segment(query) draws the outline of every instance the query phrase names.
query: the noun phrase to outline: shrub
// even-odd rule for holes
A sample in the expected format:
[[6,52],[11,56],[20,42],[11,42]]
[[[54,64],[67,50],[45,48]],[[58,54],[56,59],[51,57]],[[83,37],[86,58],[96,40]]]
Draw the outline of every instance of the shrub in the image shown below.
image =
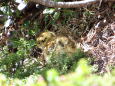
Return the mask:
[[2,74],[0,74],[0,85],[3,86],[13,86],[11,85],[16,86],[48,86],[46,85],[53,86],[96,86],[94,85],[99,86],[114,86],[115,82],[114,69],[113,72],[110,74],[106,73],[102,76],[101,76],[94,74],[91,73],[91,68],[88,64],[87,66],[87,61],[83,59],[79,61],[78,64],[77,68],[76,68],[75,72],[70,73],[63,75],[59,76],[59,74],[56,70],[52,69],[47,71],[46,74],[45,76],[44,74],[44,77],[40,75],[32,75],[22,80],[17,79],[7,78]]

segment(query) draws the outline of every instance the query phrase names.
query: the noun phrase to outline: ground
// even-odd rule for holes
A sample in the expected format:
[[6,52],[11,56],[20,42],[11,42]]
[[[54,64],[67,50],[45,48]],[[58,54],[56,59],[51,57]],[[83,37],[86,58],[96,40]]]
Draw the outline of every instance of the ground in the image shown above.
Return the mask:
[[[12,23],[7,27],[0,26],[0,46],[1,44],[0,50],[3,51],[8,47],[7,54],[1,56],[7,56],[5,57],[12,56],[10,57],[17,55],[17,56],[22,55],[21,62],[23,63],[20,63],[20,61],[15,61],[11,62],[11,68],[17,68],[22,66],[25,59],[24,57],[29,58],[33,58],[40,55],[48,54],[52,47],[55,47],[55,44],[59,46],[55,52],[63,50],[67,52],[69,51],[74,52],[78,44],[80,48],[86,52],[88,57],[90,57],[93,61],[92,60],[92,65],[98,65],[98,72],[102,73],[104,72],[111,71],[111,67],[108,66],[114,66],[115,62],[115,3],[113,2],[107,2],[105,3],[103,2],[79,8],[64,9],[60,9],[48,8],[42,5],[37,6],[36,8],[36,3],[30,2],[29,2],[25,8],[20,11],[16,9],[19,4],[15,2],[11,1],[10,3],[9,1],[10,9],[11,9],[16,10],[12,14],[12,10],[11,11],[11,13],[5,15],[11,15],[11,17]],[[48,40],[40,35],[46,32],[50,32],[52,34],[45,34],[46,38],[48,37]],[[43,12],[47,10],[48,12],[46,13]],[[36,40],[37,36],[38,38],[36,42]],[[33,39],[35,43],[33,43]],[[15,64],[19,64],[18,66]],[[3,52],[1,53],[4,54]],[[107,68],[109,67],[110,69]]]

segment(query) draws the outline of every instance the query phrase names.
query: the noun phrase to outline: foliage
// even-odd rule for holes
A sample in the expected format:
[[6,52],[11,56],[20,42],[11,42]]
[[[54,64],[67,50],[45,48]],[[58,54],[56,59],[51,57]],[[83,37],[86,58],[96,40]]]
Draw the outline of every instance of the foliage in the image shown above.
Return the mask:
[[[36,47],[36,44],[34,40],[28,40],[23,38],[19,38],[17,39],[13,38],[11,42],[12,42],[13,46],[11,46],[9,47],[13,47],[14,50],[9,50],[7,46],[3,47],[3,49],[4,50],[0,51],[1,55],[0,62],[0,72],[1,72],[7,75],[8,76],[20,78],[23,78],[28,76],[34,73],[36,74],[40,73],[38,74],[44,74],[44,72],[50,69],[54,68],[60,72],[59,74],[65,74],[74,70],[75,70],[76,62],[80,61],[78,60],[85,57],[85,53],[80,49],[76,50],[77,52],[71,56],[67,56],[67,54],[65,53],[57,55],[55,55],[55,51],[51,56],[50,62],[47,63],[46,66],[41,68],[41,66],[40,62],[38,58],[35,58],[30,56],[30,52],[32,52],[31,50],[35,45]],[[15,49],[16,47],[16,51]],[[11,52],[12,51],[14,52]]]
[[[22,80],[16,79],[8,78],[2,74],[0,74],[0,85],[3,86],[13,86],[11,85],[16,86],[48,86],[46,85],[51,86],[95,86],[93,85],[100,86],[114,86],[115,82],[115,75],[114,77],[115,71],[114,71],[110,74],[107,73],[102,76],[97,75],[95,74],[91,74],[91,68],[87,65],[87,61],[83,59],[81,60],[80,60],[76,69],[75,72],[70,73],[62,76],[59,76],[59,72],[55,71],[57,70],[52,69],[47,71],[45,77],[44,75],[44,79],[41,75],[32,75],[29,77]],[[106,82],[108,83],[105,83]]]
[[[12,76],[12,75],[16,77],[22,77],[23,74],[23,77],[29,75],[27,74],[31,75],[29,74],[33,72],[32,71],[28,71],[33,67],[34,69],[34,65],[38,64],[39,62],[38,63],[34,63],[34,61],[32,64],[32,58],[30,58],[30,51],[31,51],[30,49],[35,45],[35,41],[34,40],[30,40],[28,41],[23,38],[18,38],[20,39],[16,39],[14,40],[13,38],[12,44],[13,42],[13,47],[14,51],[13,52],[9,52],[12,50],[9,50],[7,46],[3,47],[3,49],[4,50],[0,51],[1,54],[0,59],[0,70],[1,68],[0,72],[2,72],[10,76]],[[16,50],[14,49],[17,48]]]
[[[82,59],[81,61],[81,58],[86,58],[85,54],[82,50],[78,49],[76,53],[71,56],[67,56],[66,53],[61,54],[59,55],[55,55],[55,51],[51,57],[50,61],[44,66],[42,66],[38,58],[37,59],[38,55],[35,57],[31,56],[31,52],[32,53],[36,54],[31,50],[36,46],[36,42],[35,39],[37,35],[43,31],[48,30],[52,31],[58,34],[63,33],[61,34],[66,35],[69,37],[73,39],[78,39],[74,42],[80,41],[80,37],[84,37],[94,24],[102,21],[107,18],[103,15],[114,14],[114,13],[109,12],[107,8],[100,10],[102,8],[98,9],[97,10],[98,5],[93,7],[93,8],[89,6],[81,8],[71,9],[65,9],[61,8],[57,9],[44,7],[42,8],[36,4],[31,2],[32,3],[26,6],[24,10],[19,10],[18,7],[20,3],[16,3],[15,0],[7,0],[1,4],[0,2],[0,57],[0,74],[0,86],[48,86],[46,85],[53,86],[85,86],[114,86],[115,82],[115,70],[114,70],[110,73],[106,73],[102,76],[94,74],[92,74],[92,71],[88,64],[91,62]],[[2,44],[1,42],[5,39],[1,39],[5,37],[3,36],[8,36],[9,38]],[[69,29],[67,31],[71,34],[64,34],[65,29]],[[5,22],[9,21],[11,19],[11,23],[7,26]],[[53,0],[56,1],[67,1],[65,0]],[[61,25],[65,28],[63,31],[61,26],[59,25]],[[112,8],[113,10],[115,7],[115,5],[113,5]],[[110,15],[108,20],[109,20],[111,16]],[[110,11],[110,7],[109,5],[109,9]],[[104,12],[102,11],[105,10]],[[108,13],[106,14],[103,13]]]
[[50,61],[45,65],[48,65],[44,68],[49,69],[55,68],[59,73],[60,74],[66,74],[66,73],[74,71],[76,67],[77,63],[81,58],[85,58],[86,56],[84,52],[80,49],[77,49],[76,52],[77,53],[75,53],[71,56],[69,56],[65,53],[60,54],[56,55],[55,56],[55,51],[54,54],[50,57]]

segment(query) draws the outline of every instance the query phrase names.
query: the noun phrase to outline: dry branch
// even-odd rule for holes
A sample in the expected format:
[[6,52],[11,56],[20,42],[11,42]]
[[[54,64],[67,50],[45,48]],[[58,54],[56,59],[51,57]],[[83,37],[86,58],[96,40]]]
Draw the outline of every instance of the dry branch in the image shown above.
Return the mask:
[[[66,2],[57,2],[50,0],[27,0],[30,1],[35,2],[39,4],[41,4],[48,7],[61,8],[73,8],[86,6],[92,4],[97,3],[95,2],[99,2],[102,0],[88,0],[80,1]],[[103,2],[105,2],[109,1],[110,3],[110,1],[114,2],[115,0],[103,0]]]

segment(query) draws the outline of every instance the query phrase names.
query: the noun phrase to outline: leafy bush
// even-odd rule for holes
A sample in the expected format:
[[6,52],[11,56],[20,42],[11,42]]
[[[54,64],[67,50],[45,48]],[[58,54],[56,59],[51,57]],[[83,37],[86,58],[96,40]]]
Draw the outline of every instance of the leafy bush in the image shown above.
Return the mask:
[[68,56],[66,53],[55,55],[55,51],[54,54],[50,57],[50,61],[47,63],[45,69],[44,67],[45,70],[54,68],[55,69],[60,73],[58,74],[65,74],[69,72],[71,72],[75,70],[77,64],[76,64],[81,58],[85,58],[86,56],[84,52],[80,49],[78,49],[75,51],[77,52],[72,55],[73,56]]
[[0,74],[0,86],[13,86],[11,85],[16,86],[48,86],[46,85],[51,86],[96,86],[94,85],[99,86],[114,86],[115,84],[115,78],[114,73],[115,75],[115,70],[112,70],[114,71],[110,74],[106,73],[102,76],[101,76],[94,74],[91,73],[91,68],[88,64],[87,66],[87,61],[83,59],[79,61],[78,64],[77,68],[76,68],[75,72],[74,72],[64,75],[59,76],[59,74],[56,70],[52,69],[46,72],[46,76],[45,74],[44,77],[40,75],[32,75],[29,77],[22,80],[16,79],[8,78],[2,74]]
[[23,38],[18,38],[20,39],[13,39],[12,43],[13,43],[12,49],[16,48],[18,50],[11,52],[10,52],[8,47],[7,46],[3,47],[2,51],[0,51],[1,56],[0,57],[0,72],[1,72],[9,76],[21,78],[28,76],[34,72],[35,72],[35,66],[37,70],[37,66],[39,65],[39,62],[37,62],[32,58],[30,56],[31,48],[35,45],[35,41],[33,40],[29,40],[29,41]]
[[38,58],[31,57],[30,54],[32,47],[36,45],[35,41],[33,40],[27,40],[23,38],[14,39],[14,37],[12,40],[13,46],[11,47],[16,48],[17,48],[17,50],[12,52],[9,52],[9,48],[6,46],[4,47],[2,51],[0,51],[1,55],[0,58],[0,72],[1,72],[7,75],[8,76],[20,78],[23,78],[29,76],[34,73],[37,74],[44,74],[44,72],[50,69],[54,68],[61,73],[58,74],[65,74],[72,71],[76,68],[76,62],[81,58],[85,57],[85,53],[82,50],[78,49],[76,53],[71,56],[67,56],[66,53],[58,55],[55,55],[55,51],[54,53],[51,57],[50,62],[47,63],[45,67],[41,67],[40,62]]

